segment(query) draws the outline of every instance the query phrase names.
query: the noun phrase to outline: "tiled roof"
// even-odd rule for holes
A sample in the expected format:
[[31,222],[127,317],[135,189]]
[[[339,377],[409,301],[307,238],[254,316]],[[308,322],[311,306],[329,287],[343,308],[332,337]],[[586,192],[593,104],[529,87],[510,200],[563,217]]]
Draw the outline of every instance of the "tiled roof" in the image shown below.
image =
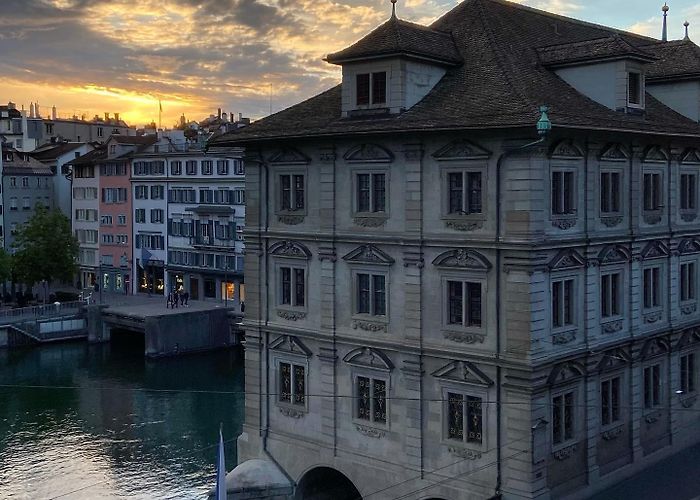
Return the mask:
[[378,117],[341,118],[341,90],[338,86],[244,128],[215,139],[212,144],[225,145],[243,144],[258,140],[319,136],[332,136],[374,132],[457,130],[493,128],[533,127],[539,117],[538,106],[548,105],[553,126],[700,136],[700,125],[677,113],[647,94],[645,114],[628,114],[614,111],[581,94],[541,63],[537,49],[559,41],[559,45],[604,39],[618,35],[633,46],[655,55],[658,42],[653,39],[548,13],[502,0],[466,0],[434,23],[431,29],[450,33],[464,62],[461,66],[448,68],[444,77],[421,101],[403,113]]
[[646,76],[648,80],[681,77],[692,77],[696,79],[700,79],[700,47],[689,40],[681,40],[662,43],[657,43],[650,46],[645,46],[641,48],[652,53],[657,57],[657,61],[647,67]]
[[461,63],[462,59],[454,44],[450,34],[434,30],[427,27],[405,21],[392,16],[389,20],[354,44],[345,49],[327,56],[326,60],[334,64],[350,61],[398,55],[403,55],[429,59],[446,63],[450,65]]
[[150,145],[155,143],[158,139],[156,135],[131,136],[127,136],[116,134],[110,136],[110,140],[114,140],[116,142],[120,144],[145,145]]
[[654,61],[656,57],[632,45],[617,34],[608,37],[572,43],[561,44],[538,48],[537,50],[541,63],[547,66],[557,66],[588,61],[616,59],[625,57],[647,61]]
[[62,143],[51,144],[43,146],[38,149],[33,151],[30,153],[32,157],[40,161],[48,161],[57,159],[60,156],[79,148],[84,145],[84,143],[70,142],[60,142]]
[[[31,156],[27,153],[22,152],[12,149],[6,149],[3,160],[3,174],[20,175],[52,175],[52,171],[51,168],[43,164]],[[11,153],[12,160],[8,161],[7,157],[7,153]]]
[[90,165],[105,158],[106,158],[106,148],[103,146],[95,149],[67,163],[67,165],[79,166],[82,165]]

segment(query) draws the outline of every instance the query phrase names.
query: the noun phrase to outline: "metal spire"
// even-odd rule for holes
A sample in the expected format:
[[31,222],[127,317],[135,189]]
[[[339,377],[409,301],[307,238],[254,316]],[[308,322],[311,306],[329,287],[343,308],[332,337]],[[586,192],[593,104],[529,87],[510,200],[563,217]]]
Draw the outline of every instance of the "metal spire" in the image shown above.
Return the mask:
[[667,6],[666,2],[662,8],[663,16],[662,41],[666,42],[668,38],[667,37],[667,13],[669,10],[668,4]]
[[397,0],[391,0],[392,6],[392,18],[396,18],[396,4]]
[[685,35],[684,40],[688,41],[690,40],[689,35],[689,25],[690,23],[686,20],[684,23],[685,31]]

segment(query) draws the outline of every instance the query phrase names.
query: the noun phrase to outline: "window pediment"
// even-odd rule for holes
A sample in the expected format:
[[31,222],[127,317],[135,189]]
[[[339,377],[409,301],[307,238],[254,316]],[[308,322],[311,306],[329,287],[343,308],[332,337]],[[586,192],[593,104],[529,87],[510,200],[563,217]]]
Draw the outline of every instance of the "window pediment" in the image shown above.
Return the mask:
[[464,249],[455,249],[443,253],[437,256],[432,263],[437,267],[460,268],[487,271],[492,267],[487,258],[475,251]]
[[473,363],[466,361],[454,361],[431,373],[433,376],[439,379],[454,381],[462,383],[467,383],[487,387],[493,385],[494,381],[485,374]]
[[676,348],[680,350],[686,347],[696,344],[700,344],[700,327],[687,328],[689,329],[684,330],[677,344]]
[[642,260],[657,258],[665,257],[669,255],[669,250],[667,246],[663,243],[659,241],[653,241],[648,243],[641,253]]
[[274,256],[303,259],[307,260],[311,258],[312,255],[309,249],[303,244],[293,241],[281,241],[272,245],[269,250],[269,254]]
[[343,357],[343,361],[353,366],[368,368],[384,371],[389,371],[393,370],[394,366],[388,356],[379,350],[367,347],[363,347],[351,351]]
[[678,248],[678,253],[682,255],[696,253],[700,252],[700,241],[694,238],[685,238],[679,243]]
[[570,139],[564,139],[555,144],[550,153],[550,158],[567,159],[579,159],[584,157],[584,154],[580,147],[579,147]]
[[631,156],[629,152],[625,146],[619,143],[611,143],[606,146],[602,151],[599,159],[605,161],[627,161]]
[[682,154],[680,163],[685,165],[686,164],[700,165],[700,151],[694,148],[687,148]]
[[270,350],[300,355],[307,357],[312,357],[312,351],[304,345],[304,343],[295,336],[287,335],[282,335],[269,344],[269,348]]
[[350,263],[376,264],[383,265],[391,265],[395,262],[393,258],[373,245],[362,245],[344,256],[342,259]]
[[559,252],[549,264],[549,270],[557,270],[570,269],[582,267],[585,265],[585,260],[579,253],[574,250],[566,250]]
[[433,154],[433,158],[439,161],[462,160],[467,160],[488,159],[493,153],[477,144],[466,139],[459,139],[444,146]]
[[659,146],[655,145],[651,145],[646,148],[643,153],[642,158],[642,162],[657,163],[664,163],[668,162],[669,158],[669,154],[663,149]]
[[311,159],[296,149],[289,147],[280,149],[276,152],[268,159],[268,163],[278,165],[305,165],[309,163]]
[[627,262],[631,259],[631,253],[626,247],[619,245],[609,245],[600,252],[598,256],[598,260],[601,265],[614,263]]
[[601,360],[598,365],[599,372],[610,371],[627,366],[627,364],[631,362],[631,356],[623,349],[619,348],[605,352]]
[[347,163],[389,163],[393,161],[394,155],[387,149],[382,146],[375,144],[362,144],[352,148],[345,153],[344,158]]
[[566,362],[556,365],[552,370],[548,378],[548,384],[552,385],[564,383],[572,381],[584,376],[585,374],[585,368],[580,363],[573,361]]
[[643,347],[640,354],[640,359],[643,360],[649,359],[670,352],[670,346],[669,342],[665,339],[659,338],[651,339],[646,342]]

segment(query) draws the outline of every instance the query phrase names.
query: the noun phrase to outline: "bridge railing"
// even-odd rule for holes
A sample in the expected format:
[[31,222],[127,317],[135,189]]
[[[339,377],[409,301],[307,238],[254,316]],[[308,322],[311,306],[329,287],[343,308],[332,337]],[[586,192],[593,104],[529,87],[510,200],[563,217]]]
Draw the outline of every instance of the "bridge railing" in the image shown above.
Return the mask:
[[0,323],[5,322],[10,322],[22,319],[49,317],[76,311],[80,309],[85,303],[84,301],[71,301],[67,302],[55,303],[12,309],[9,309],[0,311]]

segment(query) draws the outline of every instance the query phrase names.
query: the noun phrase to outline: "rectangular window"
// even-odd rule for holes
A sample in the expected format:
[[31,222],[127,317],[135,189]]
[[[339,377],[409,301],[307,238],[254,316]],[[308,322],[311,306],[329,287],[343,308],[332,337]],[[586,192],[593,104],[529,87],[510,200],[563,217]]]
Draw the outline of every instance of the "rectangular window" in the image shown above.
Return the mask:
[[386,381],[367,377],[357,377],[357,418],[363,420],[369,421],[382,424],[386,424],[387,415],[386,408]]
[[576,212],[575,203],[575,173],[570,171],[553,171],[551,184],[552,210],[552,215],[562,215],[573,214]]
[[202,168],[202,175],[212,175],[213,173],[213,161],[211,160],[205,160],[201,162]]
[[603,318],[613,317],[621,314],[621,273],[617,272],[615,273],[603,274],[601,277],[601,313]]
[[284,174],[279,176],[280,184],[280,210],[289,211],[304,210],[304,176],[297,174]]
[[661,402],[661,380],[660,363],[644,368],[644,378],[643,382],[644,386],[644,407],[647,409],[651,409],[660,406]]
[[372,104],[386,104],[386,95],[387,91],[386,86],[387,82],[386,76],[386,72],[376,72],[372,74]]
[[697,209],[696,200],[696,175],[692,174],[681,174],[680,179],[680,208],[683,210],[693,211]]
[[304,366],[287,363],[280,363],[279,378],[279,402],[301,406],[305,406],[305,370]]
[[375,174],[363,173],[357,175],[357,212],[385,212],[386,196],[385,174]]
[[600,197],[600,210],[602,214],[619,213],[621,205],[620,203],[621,195],[621,174],[617,172],[601,172]]
[[135,198],[138,199],[148,199],[148,186],[138,185],[136,186],[135,187]]
[[448,324],[454,324],[464,326],[481,327],[482,323],[482,309],[481,283],[454,281],[447,281],[447,288],[448,318]]
[[105,215],[101,216],[101,225],[106,226],[111,226],[113,222],[113,219],[111,215]]
[[305,270],[302,268],[280,267],[280,291],[281,293],[280,304],[296,307],[304,307],[305,303]]
[[644,308],[650,308],[659,307],[661,304],[661,285],[660,268],[658,267],[644,268],[643,275]]
[[601,424],[604,426],[610,425],[620,421],[620,377],[616,377],[601,382]]
[[642,78],[640,73],[632,72],[628,72],[628,104],[633,105],[641,105],[641,98],[642,92],[641,88],[642,82]]
[[151,223],[162,223],[164,219],[164,211],[161,209],[151,209],[150,213]]
[[126,225],[126,215],[119,215],[118,218],[118,225]]
[[660,173],[645,173],[643,177],[644,201],[644,211],[657,211],[662,209],[661,175]]
[[482,212],[482,172],[450,172],[448,175],[448,214],[469,214]]
[[686,262],[680,264],[680,289],[681,301],[687,301],[694,300],[696,296],[696,267],[694,262]]
[[386,289],[385,276],[365,273],[358,273],[356,277],[356,289],[357,303],[356,308],[358,314],[367,314],[375,316],[382,316],[386,315]]
[[572,325],[574,324],[574,279],[565,279],[552,282],[552,323],[554,328],[557,328]]
[[370,101],[370,74],[357,74],[356,77],[356,101],[357,105],[368,105]]
[[696,388],[696,373],[695,354],[692,353],[680,356],[680,367],[681,389],[682,393],[685,394],[695,392]]
[[217,160],[217,174],[220,175],[228,175],[229,171],[229,161],[227,160]]
[[146,221],[146,216],[145,218],[146,210],[144,209],[136,209],[135,212],[135,222],[138,223],[145,223]]
[[457,393],[448,393],[447,398],[447,437],[454,440],[465,441],[469,443],[482,444],[482,427],[483,423],[482,404],[482,399],[478,397],[468,396]]
[[172,161],[170,164],[170,171],[171,175],[176,176],[178,176],[182,174],[182,162],[180,161]]
[[552,398],[552,438],[555,445],[563,443],[574,438],[574,392],[570,391]]
[[151,186],[150,192],[151,196],[151,199],[164,199],[164,186],[162,185],[153,185],[155,186]]
[[189,175],[197,175],[198,166],[197,165],[197,161],[195,160],[189,160],[187,161],[186,162],[186,174]]

